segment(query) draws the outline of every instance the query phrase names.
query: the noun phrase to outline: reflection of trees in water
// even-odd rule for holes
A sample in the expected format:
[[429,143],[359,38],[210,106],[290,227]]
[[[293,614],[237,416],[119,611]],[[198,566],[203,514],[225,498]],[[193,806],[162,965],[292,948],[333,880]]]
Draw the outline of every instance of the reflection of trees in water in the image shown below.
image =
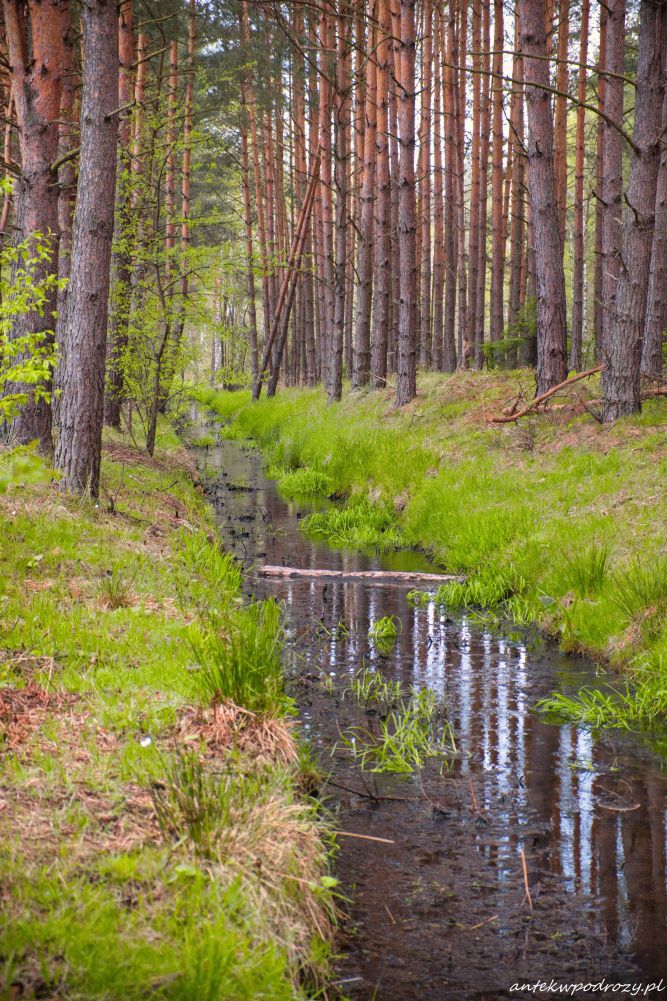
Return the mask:
[[[516,881],[519,848],[525,847],[531,879],[589,898],[592,930],[635,952],[645,971],[657,972],[663,960],[667,914],[665,859],[665,777],[653,768],[649,757],[634,754],[625,737],[613,736],[602,742],[581,727],[547,725],[529,709],[555,686],[554,667],[542,653],[528,651],[520,644],[479,630],[465,620],[454,622],[432,603],[412,607],[407,600],[407,588],[351,582],[294,579],[261,583],[261,588],[285,601],[300,660],[306,671],[337,672],[343,687],[363,662],[404,683],[431,687],[445,702],[461,756],[448,788],[462,775],[461,800],[469,810],[468,775],[494,827],[492,838],[477,837],[478,848],[497,886],[510,892]],[[247,553],[268,552],[272,563],[355,570],[376,568],[380,561],[364,554],[334,551],[300,534],[294,510],[262,476],[259,456],[242,454],[239,462],[222,464],[230,482],[239,479],[260,484],[259,494],[226,493],[227,515],[256,513]],[[368,639],[369,628],[377,619],[394,615],[401,625],[393,648],[382,655]],[[450,840],[462,832],[457,828],[442,833],[445,855]],[[584,670],[579,662],[558,661],[575,675]],[[223,446],[227,453],[239,447],[230,441]],[[329,738],[317,732],[314,736],[324,745]],[[591,681],[582,675],[580,685]]]

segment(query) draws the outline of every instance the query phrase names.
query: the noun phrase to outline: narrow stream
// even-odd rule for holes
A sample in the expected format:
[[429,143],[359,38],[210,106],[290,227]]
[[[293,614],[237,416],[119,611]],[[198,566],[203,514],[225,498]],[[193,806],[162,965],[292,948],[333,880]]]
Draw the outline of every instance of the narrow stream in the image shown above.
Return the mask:
[[[547,725],[530,708],[552,689],[571,690],[593,681],[592,671],[579,659],[564,657],[552,648],[490,633],[460,616],[453,618],[430,602],[412,608],[406,597],[410,586],[362,581],[259,578],[251,569],[263,563],[330,569],[430,569],[419,553],[373,555],[337,550],[306,537],[298,528],[308,504],[287,502],[265,476],[260,453],[243,443],[227,441],[198,453],[223,542],[250,570],[247,587],[258,597],[274,596],[285,605],[288,634],[286,655],[303,730],[329,780],[322,793],[338,830],[384,839],[391,843],[340,836],[336,868],[349,917],[336,974],[348,998],[380,1001],[493,999],[544,996],[510,989],[513,984],[539,981],[635,983],[667,979],[667,776],[659,758],[637,738],[617,732],[597,734],[573,725]],[[446,769],[433,762],[418,776],[365,775],[339,740],[343,730],[368,721],[366,710],[344,694],[353,675],[364,663],[390,678],[431,689],[444,700],[459,752]],[[387,656],[378,652],[367,635],[374,620],[393,614],[401,625],[397,643]],[[524,849],[531,902],[526,899],[521,853]],[[608,988],[604,997],[628,997],[625,992]]]

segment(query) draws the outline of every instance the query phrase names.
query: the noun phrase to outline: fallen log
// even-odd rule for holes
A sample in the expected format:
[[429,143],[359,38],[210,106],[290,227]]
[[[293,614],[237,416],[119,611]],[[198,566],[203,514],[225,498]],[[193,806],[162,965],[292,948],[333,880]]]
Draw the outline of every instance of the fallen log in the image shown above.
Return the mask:
[[591,376],[601,371],[603,366],[600,365],[586,371],[578,374],[560,383],[534,399],[531,403],[522,410],[512,414],[491,417],[486,419],[490,423],[498,424],[514,422],[525,416],[542,403],[561,390],[583,379]]
[[465,578],[461,576],[440,574],[416,571],[387,571],[381,570],[353,571],[326,569],[310,569],[270,565],[266,565],[257,569],[257,573],[263,577],[288,579],[295,578],[305,578],[355,580],[360,579],[421,583],[426,582],[433,583],[462,582]]

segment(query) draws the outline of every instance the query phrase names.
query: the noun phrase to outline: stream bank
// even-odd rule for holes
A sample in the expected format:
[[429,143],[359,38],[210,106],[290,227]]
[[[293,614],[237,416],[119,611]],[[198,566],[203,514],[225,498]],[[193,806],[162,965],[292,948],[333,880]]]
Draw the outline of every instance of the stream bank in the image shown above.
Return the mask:
[[[329,405],[322,390],[284,389],[275,397],[250,404],[249,393],[201,390],[198,397],[230,423],[224,435],[256,439],[269,459],[271,472],[288,491],[345,498],[345,510],[333,507],[313,518],[323,538],[355,548],[376,547],[386,551],[400,546],[424,549],[444,572],[467,574],[467,585],[442,589],[444,603],[485,609],[488,616],[537,626],[567,653],[583,653],[623,676],[608,681],[625,694],[624,679],[632,684],[627,697],[560,700],[560,717],[573,721],[651,729],[667,720],[667,475],[667,401],[648,401],[641,415],[601,427],[586,410],[587,399],[559,403],[558,409],[500,427],[488,424],[487,417],[529,390],[522,372],[458,372],[452,376],[422,375],[417,399],[408,407],[397,411],[390,391],[367,393],[346,389],[341,402]],[[575,395],[597,392],[595,383],[574,389]]]
[[[321,794],[341,832],[336,869],[343,893],[349,897],[347,930],[337,974],[341,989],[352,999],[460,1001],[534,996],[510,989],[515,982],[650,981],[664,976],[667,945],[666,832],[667,781],[659,759],[638,738],[619,732],[597,733],[582,725],[551,725],[530,711],[536,700],[555,688],[570,693],[596,681],[591,667],[546,645],[482,628],[465,615],[453,616],[430,600],[415,606],[408,601],[409,587],[354,580],[266,579],[251,573],[261,563],[354,571],[370,569],[433,569],[422,555],[412,552],[376,554],[331,547],[300,532],[300,522],[313,508],[312,502],[287,500],[266,476],[262,458],[253,444],[224,440],[200,453],[207,488],[223,543],[244,563],[251,593],[284,602],[287,628],[286,658],[303,730],[326,778]],[[369,726],[369,712],[349,697],[350,684],[363,664],[390,680],[432,690],[445,705],[458,750],[446,763],[432,762],[411,776],[365,774],[340,738],[351,727]],[[400,624],[395,645],[384,653],[368,638],[373,622],[390,615]],[[526,899],[520,851],[524,852],[532,909]],[[624,996],[609,989],[605,997]]]

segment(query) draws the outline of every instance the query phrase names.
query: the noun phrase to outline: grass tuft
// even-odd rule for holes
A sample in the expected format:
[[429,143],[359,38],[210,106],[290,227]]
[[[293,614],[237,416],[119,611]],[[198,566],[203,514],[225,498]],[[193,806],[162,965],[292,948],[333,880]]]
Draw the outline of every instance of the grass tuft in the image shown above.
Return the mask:
[[219,622],[211,621],[212,627],[203,640],[192,645],[199,670],[194,675],[200,697],[207,703],[228,700],[255,713],[282,712],[289,703],[285,692],[281,658],[283,633],[280,608],[274,600],[249,604],[241,616],[226,616]]

